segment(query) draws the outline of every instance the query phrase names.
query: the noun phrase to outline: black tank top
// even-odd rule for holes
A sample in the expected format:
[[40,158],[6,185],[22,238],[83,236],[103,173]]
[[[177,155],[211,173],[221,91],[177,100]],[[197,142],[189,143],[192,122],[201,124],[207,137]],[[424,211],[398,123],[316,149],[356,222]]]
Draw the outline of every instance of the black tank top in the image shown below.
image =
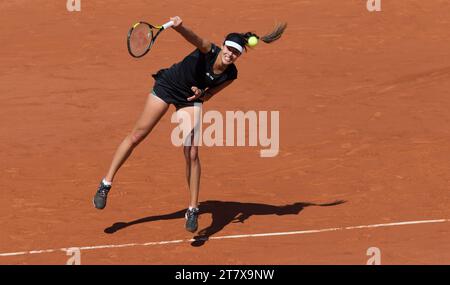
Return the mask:
[[205,54],[198,49],[195,50],[187,56],[180,62],[173,65],[169,68],[160,70],[155,74],[151,75],[156,79],[156,83],[168,93],[177,98],[187,98],[194,95],[191,89],[192,85],[202,89],[214,87],[218,86],[229,80],[233,80],[237,78],[237,67],[233,64],[229,65],[222,73],[218,75],[213,73],[213,65],[221,49],[212,43],[211,50]]

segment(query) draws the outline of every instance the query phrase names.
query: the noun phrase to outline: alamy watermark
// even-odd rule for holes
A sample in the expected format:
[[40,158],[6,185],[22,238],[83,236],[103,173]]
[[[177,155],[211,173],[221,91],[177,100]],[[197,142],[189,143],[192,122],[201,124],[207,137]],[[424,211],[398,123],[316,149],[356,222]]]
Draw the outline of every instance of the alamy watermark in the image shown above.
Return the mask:
[[377,12],[381,11],[381,0],[367,0],[367,4],[366,5],[367,9],[369,12],[373,12],[377,11]]
[[[259,146],[265,148],[260,150],[260,157],[273,157],[278,155],[280,142],[279,133],[279,111],[248,111],[244,113],[243,111],[227,111],[224,118],[223,114],[217,111],[210,111],[203,113],[202,108],[202,104],[195,104],[193,113],[188,112],[181,109],[172,115],[171,122],[179,124],[172,132],[171,137],[172,145],[178,146]],[[248,124],[248,141],[246,141],[246,134]],[[204,130],[203,127],[204,123],[209,124]],[[270,127],[269,124],[269,115],[270,117]]]
[[66,255],[69,256],[71,257],[67,260],[66,265],[81,265],[81,252],[79,248],[75,247],[71,248],[68,248],[66,251]]
[[367,262],[366,264],[369,265],[381,265],[381,250],[377,247],[371,247],[367,249],[366,255],[370,257]]
[[77,11],[77,12],[81,11],[81,0],[67,0],[66,7],[69,12],[72,12]]

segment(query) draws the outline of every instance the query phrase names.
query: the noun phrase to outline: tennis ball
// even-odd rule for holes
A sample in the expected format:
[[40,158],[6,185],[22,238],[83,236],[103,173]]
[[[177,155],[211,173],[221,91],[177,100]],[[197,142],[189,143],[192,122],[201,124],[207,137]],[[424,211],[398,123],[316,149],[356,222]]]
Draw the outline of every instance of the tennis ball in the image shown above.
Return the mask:
[[248,40],[248,46],[253,47],[257,45],[258,43],[258,38],[254,36],[251,36]]

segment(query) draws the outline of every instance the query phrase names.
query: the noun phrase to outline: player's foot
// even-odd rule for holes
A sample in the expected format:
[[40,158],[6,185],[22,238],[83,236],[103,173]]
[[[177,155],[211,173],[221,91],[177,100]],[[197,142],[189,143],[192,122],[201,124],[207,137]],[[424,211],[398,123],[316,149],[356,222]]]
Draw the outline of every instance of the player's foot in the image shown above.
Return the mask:
[[107,200],[107,196],[111,188],[111,185],[105,185],[102,180],[99,186],[97,191],[93,199],[93,201],[95,208],[100,209],[104,209],[106,205]]
[[185,226],[186,230],[190,232],[194,232],[197,230],[198,226],[198,221],[199,209],[197,208],[191,208],[193,209],[188,209],[185,214],[186,223]]

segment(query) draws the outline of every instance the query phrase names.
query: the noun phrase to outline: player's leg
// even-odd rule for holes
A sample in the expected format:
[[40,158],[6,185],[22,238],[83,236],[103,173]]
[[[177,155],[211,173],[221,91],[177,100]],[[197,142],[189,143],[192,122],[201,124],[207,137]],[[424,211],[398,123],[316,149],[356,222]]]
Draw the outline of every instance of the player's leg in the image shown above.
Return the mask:
[[184,154],[186,163],[186,176],[187,184],[189,187],[190,183],[190,169],[191,165],[190,161],[190,154],[191,146],[184,146],[183,149]]
[[112,182],[118,170],[130,155],[135,147],[143,140],[145,139],[169,108],[169,105],[161,99],[154,95],[150,94],[148,97],[144,110],[141,114],[132,131],[125,138],[119,146],[113,158],[111,165],[107,174],[105,177],[106,180]]
[[107,174],[101,183],[94,198],[94,204],[96,208],[103,209],[106,205],[107,195],[111,187],[110,183],[112,182],[117,172],[130,155],[135,147],[147,136],[162,117],[168,109],[169,105],[161,99],[154,95],[150,94],[148,97],[145,107],[139,118],[130,134],[128,134],[119,146],[116,151]]
[[[201,106],[192,106],[180,109],[177,113],[177,115],[189,118],[191,125],[193,128],[189,137],[185,139],[185,144],[183,150],[186,162],[186,175],[188,187],[190,194],[190,199],[189,208],[186,214],[186,229],[191,232],[195,232],[198,227],[198,215],[199,211],[198,206],[200,183],[201,169],[198,144],[200,123]],[[179,112],[185,112],[182,114]]]
[[191,146],[184,146],[184,149],[183,149],[186,162],[186,175],[188,188],[190,192],[190,201],[189,206],[192,208],[197,208],[199,203],[198,204],[198,200],[200,185],[201,167],[199,155],[199,150],[198,146],[193,145]]

